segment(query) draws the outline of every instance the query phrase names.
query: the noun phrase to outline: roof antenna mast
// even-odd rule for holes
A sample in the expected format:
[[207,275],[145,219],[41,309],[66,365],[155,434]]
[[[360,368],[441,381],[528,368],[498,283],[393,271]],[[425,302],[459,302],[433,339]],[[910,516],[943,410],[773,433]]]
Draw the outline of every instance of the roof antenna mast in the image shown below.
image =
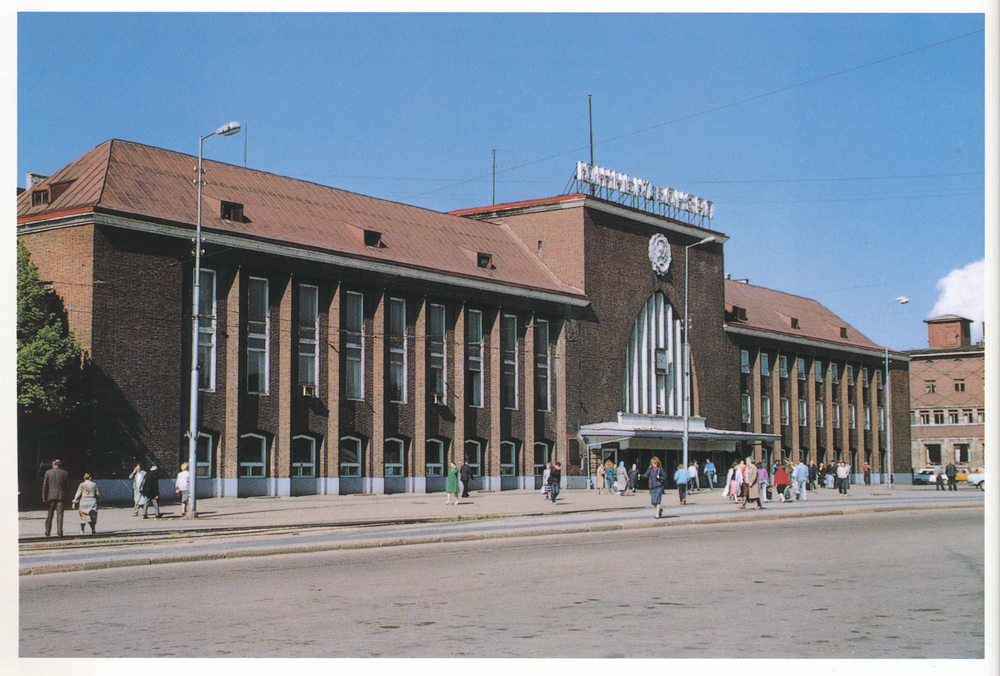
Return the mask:
[[[594,167],[594,154],[593,131],[592,101],[592,94],[588,94],[589,123],[590,133],[590,165]],[[595,187],[592,183],[590,187],[591,195],[595,195]]]

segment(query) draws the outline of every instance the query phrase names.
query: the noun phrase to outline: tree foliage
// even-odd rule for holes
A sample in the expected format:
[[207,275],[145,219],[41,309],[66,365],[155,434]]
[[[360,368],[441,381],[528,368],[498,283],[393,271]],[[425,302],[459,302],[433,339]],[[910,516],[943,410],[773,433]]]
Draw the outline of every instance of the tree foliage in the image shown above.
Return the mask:
[[69,331],[58,311],[60,306],[58,296],[41,281],[37,268],[31,260],[30,251],[18,240],[17,269],[18,273],[17,362],[17,384],[18,406],[21,411],[48,411],[65,414],[71,412],[76,404],[67,396],[71,381],[79,373],[81,349],[73,333]]

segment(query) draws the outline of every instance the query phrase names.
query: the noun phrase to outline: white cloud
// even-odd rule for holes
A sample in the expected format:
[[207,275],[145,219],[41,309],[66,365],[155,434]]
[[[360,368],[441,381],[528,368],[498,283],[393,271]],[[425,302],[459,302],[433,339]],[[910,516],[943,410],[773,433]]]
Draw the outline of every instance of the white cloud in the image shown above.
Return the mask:
[[975,343],[982,339],[982,323],[984,318],[985,270],[985,259],[967,265],[963,268],[954,270],[938,281],[936,285],[940,295],[928,318],[949,314],[957,315],[972,320],[971,335],[972,342]]

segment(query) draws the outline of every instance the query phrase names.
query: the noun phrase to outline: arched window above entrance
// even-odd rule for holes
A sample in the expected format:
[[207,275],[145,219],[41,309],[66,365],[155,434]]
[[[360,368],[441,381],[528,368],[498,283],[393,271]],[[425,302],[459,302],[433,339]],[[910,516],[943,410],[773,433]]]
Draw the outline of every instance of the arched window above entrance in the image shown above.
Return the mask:
[[682,416],[682,360],[681,356],[683,345],[680,320],[662,292],[657,291],[647,300],[634,323],[627,347],[625,369],[623,376],[623,412],[636,414]]

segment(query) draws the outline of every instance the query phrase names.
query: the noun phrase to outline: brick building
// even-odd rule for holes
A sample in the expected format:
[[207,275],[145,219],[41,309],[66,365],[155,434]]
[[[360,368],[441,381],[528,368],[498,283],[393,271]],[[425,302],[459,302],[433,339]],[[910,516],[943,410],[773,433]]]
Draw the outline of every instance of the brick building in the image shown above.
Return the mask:
[[[685,195],[662,212],[585,191],[547,199],[442,214],[222,163],[206,162],[199,338],[198,495],[230,496],[442,491],[448,461],[466,459],[477,472],[476,488],[498,490],[535,486],[546,460],[560,459],[569,487],[584,487],[601,460],[646,464],[654,454],[670,464],[682,457],[684,311],[686,299],[691,360],[690,456],[701,461],[711,456],[720,468],[744,454],[760,457],[880,457],[885,437],[872,430],[833,431],[814,419],[805,426],[794,411],[782,426],[779,396],[772,396],[770,424],[759,410],[767,386],[781,393],[788,380],[762,374],[762,353],[776,365],[789,356],[796,384],[800,357],[810,373],[871,374],[868,383],[842,386],[827,380],[804,393],[808,409],[850,401],[877,416],[882,396],[877,347],[812,300],[796,299],[800,329],[768,324],[794,297],[725,280],[722,233],[704,227],[712,205]],[[94,457],[110,459],[102,469],[107,477],[125,477],[136,461],[155,462],[172,473],[187,456],[194,234],[198,202],[191,156],[118,140],[107,142],[25,191],[18,199],[18,235],[58,294],[92,367],[91,401],[78,434],[59,439],[57,430],[21,428],[18,451],[24,468],[36,467],[57,449],[81,471],[92,471]],[[893,391],[905,386],[906,360],[894,354]],[[909,449],[908,437],[899,430],[893,442]],[[838,418],[848,428],[847,403]],[[897,468],[910,462],[893,454]]]
[[926,466],[944,466],[950,462],[972,468],[985,468],[985,349],[983,344],[971,345],[970,334],[971,320],[953,315],[946,315],[925,320],[928,326],[929,348],[907,351],[911,359],[910,415],[913,469],[917,470]]

